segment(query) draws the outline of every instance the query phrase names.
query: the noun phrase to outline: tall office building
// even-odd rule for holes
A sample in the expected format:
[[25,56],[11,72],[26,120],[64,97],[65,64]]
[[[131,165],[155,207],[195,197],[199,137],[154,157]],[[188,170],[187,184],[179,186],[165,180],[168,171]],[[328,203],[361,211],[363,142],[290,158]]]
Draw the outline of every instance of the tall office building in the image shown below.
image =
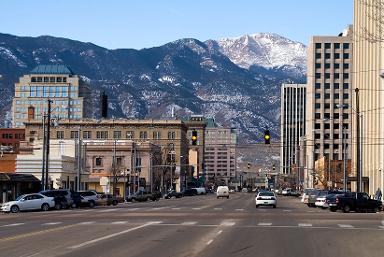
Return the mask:
[[280,161],[281,165],[280,169],[280,173],[289,175],[291,166],[298,163],[299,153],[298,155],[300,137],[305,136],[305,128],[306,88],[306,84],[283,84],[281,90],[281,148]]
[[[354,78],[354,88],[359,88],[360,128],[361,166],[363,181],[362,190],[374,194],[379,186],[383,191],[384,185],[384,89],[384,79],[382,78],[384,69],[384,37],[383,33],[384,17],[383,0],[367,1],[354,0],[354,65],[353,70]],[[352,160],[355,173],[356,173],[357,156],[356,143],[357,136],[356,127],[353,130],[353,153]],[[354,108],[356,108],[356,95],[354,92],[353,96]],[[356,114],[354,112],[353,119],[355,125],[357,123]]]
[[75,75],[70,68],[64,65],[39,65],[28,74],[20,78],[19,82],[15,84],[15,96],[13,100],[13,127],[24,127],[24,122],[28,120],[42,120],[43,116],[48,113],[48,99],[52,101],[51,108],[51,118],[80,119],[86,117],[88,113],[85,108],[90,106],[83,101],[87,101],[84,97],[87,93],[87,85],[81,80],[79,76]]
[[[341,160],[351,157],[350,152],[351,114],[352,82],[351,78],[352,64],[352,29],[350,25],[345,31],[338,36],[318,36],[312,37],[308,51],[307,99],[306,120],[306,158],[307,162],[305,172],[305,181],[309,181],[307,186],[313,186],[312,174],[314,170],[314,162],[320,158],[325,157],[329,160]],[[349,156],[345,156],[343,149],[347,149],[346,152]],[[343,141],[343,133],[345,136]]]
[[209,181],[217,183],[227,183],[231,181],[234,181],[237,176],[236,171],[236,154],[237,134],[237,130],[234,128],[222,128],[213,126],[213,122],[209,122],[205,130],[205,141],[204,160],[206,172]]

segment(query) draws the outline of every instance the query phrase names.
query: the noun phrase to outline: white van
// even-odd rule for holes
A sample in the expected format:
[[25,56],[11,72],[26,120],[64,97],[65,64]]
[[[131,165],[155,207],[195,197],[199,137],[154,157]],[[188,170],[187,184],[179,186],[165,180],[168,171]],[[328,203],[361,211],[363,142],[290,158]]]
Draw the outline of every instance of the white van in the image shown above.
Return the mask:
[[216,193],[217,198],[223,197],[227,197],[225,198],[229,199],[229,190],[228,186],[218,186]]

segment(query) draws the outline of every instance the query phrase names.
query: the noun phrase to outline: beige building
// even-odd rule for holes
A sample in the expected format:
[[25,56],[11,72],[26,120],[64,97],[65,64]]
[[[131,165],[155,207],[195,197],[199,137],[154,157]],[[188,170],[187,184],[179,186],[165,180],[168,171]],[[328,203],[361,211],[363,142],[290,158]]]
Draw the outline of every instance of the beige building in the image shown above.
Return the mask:
[[88,116],[89,111],[86,109],[91,107],[87,102],[87,98],[84,98],[88,91],[88,87],[80,78],[72,72],[70,68],[64,65],[39,65],[28,74],[21,77],[18,83],[15,83],[15,95],[13,101],[13,127],[24,127],[23,123],[28,120],[28,107],[32,106],[34,108],[30,110],[30,118],[41,121],[48,112],[48,99],[52,101],[51,108],[51,114],[52,118],[80,119]]
[[306,187],[312,187],[313,183],[313,176],[315,173],[314,165],[315,161],[323,157],[332,160],[351,159],[351,117],[352,111],[351,102],[353,85],[351,76],[352,66],[352,28],[348,27],[345,31],[338,36],[316,36],[312,37],[308,50],[307,98],[306,119],[306,134],[305,138],[307,147],[306,152],[306,161],[304,173],[305,175],[304,180],[307,184]]
[[[383,73],[384,67],[384,36],[382,32],[384,21],[384,10],[382,7],[383,1],[364,1],[354,0],[354,66],[353,70],[354,78],[354,88],[359,88],[360,125],[361,168],[364,183],[362,189],[370,194],[374,194],[378,187],[384,190],[384,89]],[[356,131],[356,115],[354,112],[353,147],[354,147],[352,159],[353,170],[356,175],[357,154],[356,147],[357,132]],[[353,105],[356,110],[356,98],[354,92]],[[367,177],[370,181],[364,180],[364,177]]]
[[[169,188],[172,180],[173,187],[180,190],[181,183],[186,180],[183,176],[190,170],[188,166],[188,156],[189,146],[187,136],[187,126],[180,120],[129,120],[125,119],[113,120],[104,120],[84,119],[82,120],[59,120],[50,130],[50,138],[54,140],[69,140],[78,141],[80,134],[80,140],[84,143],[88,142],[107,143],[116,141],[126,145],[133,144],[137,145],[144,144],[150,144],[159,147],[161,160],[157,161],[164,165],[158,168],[163,171],[163,175],[166,179],[161,184]],[[25,136],[26,140],[33,146],[37,140],[42,140],[43,136],[43,130],[40,121],[26,121],[25,126],[26,131]],[[106,158],[102,165],[94,171],[92,164],[96,164],[96,155],[100,155],[103,153],[99,152],[92,158],[92,162],[88,163],[90,175],[94,174],[100,177],[107,175],[110,167],[112,147],[110,144],[109,149],[104,151]],[[124,166],[129,166],[127,161],[130,157],[129,150],[125,150],[127,151],[119,156],[124,157]],[[145,151],[152,154],[152,146]],[[140,175],[147,180],[148,175]],[[146,154],[145,161],[150,160]],[[149,165],[144,165],[148,168]]]

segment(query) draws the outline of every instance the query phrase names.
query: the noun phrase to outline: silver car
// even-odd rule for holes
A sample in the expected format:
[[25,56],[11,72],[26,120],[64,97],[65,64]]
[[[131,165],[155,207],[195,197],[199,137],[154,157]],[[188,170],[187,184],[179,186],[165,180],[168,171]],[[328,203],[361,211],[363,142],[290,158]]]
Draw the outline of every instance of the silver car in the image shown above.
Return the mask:
[[2,205],[1,210],[1,211],[5,212],[9,212],[16,213],[20,211],[29,210],[40,210],[47,211],[55,206],[55,202],[53,197],[48,197],[38,193],[33,193],[35,194],[26,194],[19,197],[14,201],[7,202]]

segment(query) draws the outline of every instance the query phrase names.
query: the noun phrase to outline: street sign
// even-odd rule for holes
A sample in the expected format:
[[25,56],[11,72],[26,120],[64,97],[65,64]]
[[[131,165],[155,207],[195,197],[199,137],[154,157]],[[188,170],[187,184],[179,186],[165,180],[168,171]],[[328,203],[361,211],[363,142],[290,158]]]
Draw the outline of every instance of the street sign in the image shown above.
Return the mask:
[[332,187],[332,181],[327,181],[327,185],[328,187]]

